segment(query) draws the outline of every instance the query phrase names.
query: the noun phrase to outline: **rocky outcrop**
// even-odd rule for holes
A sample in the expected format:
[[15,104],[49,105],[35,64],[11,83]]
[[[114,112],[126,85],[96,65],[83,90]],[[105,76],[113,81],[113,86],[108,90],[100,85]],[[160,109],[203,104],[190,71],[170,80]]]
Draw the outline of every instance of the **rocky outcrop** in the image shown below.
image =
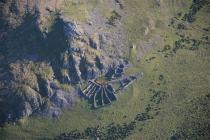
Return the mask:
[[124,72],[124,66],[125,65],[121,64],[118,66],[117,67],[115,70],[115,74],[114,72],[115,75],[113,76],[117,77],[121,77]]
[[92,35],[89,39],[89,46],[93,48],[93,49],[97,49],[96,50],[100,48],[100,44],[99,35],[97,34]]
[[20,118],[29,116],[33,114],[38,114],[44,116],[53,117],[57,117],[61,114],[61,110],[64,108],[71,107],[75,104],[78,97],[77,95],[77,91],[75,90],[70,91],[72,92],[67,92],[58,87],[58,85],[54,82],[49,82],[51,83],[47,83],[46,87],[51,92],[46,91],[44,92],[44,96],[30,87],[26,85],[21,85],[18,87],[13,87],[10,89],[17,89],[15,90],[9,90],[5,89],[0,91],[0,100],[1,98],[0,104],[1,108],[0,109],[0,123],[6,122],[15,121],[19,120]]
[[54,95],[50,97],[48,101],[46,102],[45,103],[42,108],[42,111],[41,111],[37,113],[43,116],[46,116],[56,118],[58,118],[62,111],[62,109],[71,107],[75,104],[78,97],[78,95],[77,90],[73,90],[70,92],[63,91],[63,90],[59,88],[53,89],[52,85],[51,85]]
[[[46,116],[58,117],[62,108],[71,107],[76,101],[78,90],[74,89],[69,92],[60,87],[64,86],[62,85],[75,87],[79,84],[90,80],[94,80],[105,74],[108,70],[112,72],[106,75],[111,75],[106,79],[120,78],[124,73],[124,62],[120,65],[122,60],[118,52],[122,52],[122,42],[121,31],[114,30],[111,32],[103,32],[111,30],[107,28],[115,29],[112,27],[107,27],[107,19],[100,20],[103,24],[94,21],[91,25],[75,22],[64,15],[57,9],[59,5],[60,1],[55,0],[47,1],[9,0],[7,1],[0,1],[0,29],[0,58],[1,62],[0,67],[0,122],[10,121],[14,121],[27,116],[37,113]],[[95,88],[99,87],[99,91],[91,93],[91,99],[94,99],[94,108],[109,104],[116,99],[112,86],[108,84],[103,85],[95,82]],[[116,26],[121,17],[118,13],[113,11],[113,15],[110,20]],[[96,15],[92,20],[101,16],[94,10]],[[116,38],[111,39],[113,32],[116,32]],[[122,6],[121,1],[116,1],[118,5]],[[48,25],[46,19],[51,20]],[[99,33],[98,29],[102,29]],[[112,48],[109,46],[117,46]],[[5,56],[1,57],[2,53]],[[110,67],[113,66],[113,71]]]
[[65,35],[69,38],[76,38],[77,39],[81,36],[81,32],[82,32],[80,28],[74,23],[69,21],[65,21],[64,19],[64,31]]
[[39,84],[39,92],[42,96],[43,97],[51,97],[53,94],[53,90],[52,89],[49,81],[41,78],[40,77],[38,82]]
[[16,61],[15,63],[11,63],[9,69],[10,67],[11,79],[14,80],[12,81],[20,84],[24,84],[29,86],[35,90],[38,91],[39,89],[38,83],[37,81],[37,77],[33,71],[32,72],[32,67],[31,63],[26,62],[22,61]]
[[[24,85],[17,87],[16,90],[1,90],[0,98],[2,99],[1,106],[1,108],[3,111],[1,109],[0,113],[0,122],[11,121],[15,121],[23,117],[29,116],[33,113],[40,110],[41,107],[43,103],[43,101],[40,94],[28,86],[27,85]],[[14,88],[15,87],[11,88],[14,89]]]
[[110,65],[105,74],[106,79],[109,80],[118,78],[122,76],[123,76],[125,69],[129,68],[130,66],[131,68],[131,64],[127,63],[129,62],[125,60],[121,62],[117,65],[112,64],[114,65]]
[[[70,106],[68,105],[73,105],[73,104],[75,101],[74,97],[75,99],[76,97],[76,91],[75,91],[71,93],[66,92],[60,89],[58,89],[50,99],[50,100],[54,105],[55,106],[59,108],[64,108]],[[72,94],[72,96],[69,96],[69,94]]]

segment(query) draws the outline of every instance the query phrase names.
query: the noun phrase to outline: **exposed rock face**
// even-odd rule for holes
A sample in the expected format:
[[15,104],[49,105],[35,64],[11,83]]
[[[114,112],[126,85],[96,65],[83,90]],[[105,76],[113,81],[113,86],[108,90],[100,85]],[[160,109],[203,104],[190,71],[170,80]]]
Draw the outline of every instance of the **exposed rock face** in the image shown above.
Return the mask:
[[81,35],[81,31],[76,24],[68,21],[64,21],[64,31],[65,35],[69,38],[74,38],[78,39]]
[[30,88],[29,86],[24,85],[16,88],[18,89],[15,91],[9,90],[5,90],[1,91],[1,95],[0,96],[3,100],[1,103],[1,109],[6,110],[0,113],[0,122],[9,121],[14,121],[19,119],[22,117],[28,116],[37,111],[39,111],[43,103],[43,101],[39,93]]
[[67,106],[72,105],[75,99],[71,98],[69,95],[69,93],[61,90],[57,90],[55,93],[50,99],[55,106],[59,108],[69,107]]
[[43,106],[43,108],[41,112],[38,113],[45,116],[53,117],[54,118],[58,118],[61,113],[61,109],[64,108],[72,107],[75,104],[78,97],[78,95],[77,90],[74,90],[70,92],[63,91],[62,89],[54,89],[54,93],[52,97],[50,97],[48,102],[46,102]]
[[[111,65],[114,63],[118,63],[118,61],[122,61],[117,58],[117,57],[111,59],[109,55],[103,48],[108,40],[106,38],[104,34],[100,34],[96,33],[90,34],[86,31],[81,28],[84,26],[69,21],[65,17],[61,20],[63,20],[64,26],[64,33],[68,40],[70,40],[70,47],[68,47],[62,56],[63,66],[64,71],[62,81],[65,83],[77,84],[82,80],[89,80],[95,78],[101,74],[101,73],[106,71],[109,67]],[[95,50],[102,52],[99,56],[96,54]]]
[[52,89],[49,81],[45,80],[40,78],[39,81],[39,88],[40,86],[39,90],[40,94],[44,97],[51,97],[53,94],[53,89]]
[[[62,84],[74,86],[84,81],[96,79],[108,71],[114,65],[114,70],[110,75],[110,79],[123,76],[123,66],[115,68],[122,62],[122,37],[123,31],[107,26],[107,19],[103,17],[95,9],[91,14],[91,24],[84,23],[80,23],[70,20],[61,13],[58,13],[61,1],[55,0],[46,1],[38,0],[34,1],[26,0],[8,0],[6,1],[0,1],[0,89],[0,122],[10,121],[14,121],[26,116],[29,116],[35,113],[41,114],[45,116],[50,116],[57,117],[61,112],[61,108],[71,107],[77,100],[77,90],[67,91],[61,88]],[[116,99],[113,91],[108,91],[110,85],[103,85],[95,98],[95,107],[102,105],[108,104]],[[123,7],[121,1],[116,1],[122,9]],[[51,18],[51,23],[47,24],[47,18]],[[117,21],[114,27],[118,26]],[[95,20],[99,18],[99,22]],[[102,29],[100,32],[98,29]],[[113,48],[109,46],[114,46]]]
[[91,47],[97,50],[98,49],[100,48],[100,44],[99,35],[98,34],[94,34],[93,36],[89,38],[89,43],[90,47]]
[[114,72],[115,75],[113,76],[117,77],[121,77],[124,71],[124,66],[125,65],[121,64],[115,69],[115,74]]
[[20,83],[27,85],[28,85],[32,88],[38,91],[39,89],[37,82],[37,78],[36,76],[31,69],[31,68],[30,64],[27,64],[21,61],[17,61],[19,62],[13,63],[10,64],[10,68],[12,76],[12,80],[15,82]]
[[125,69],[129,68],[130,66],[131,68],[131,64],[130,64],[126,61],[122,61],[124,62],[121,62],[117,65],[111,65],[107,70],[105,74],[105,76],[108,80],[115,79],[121,77],[122,77],[122,76],[124,73]]
[[25,102],[21,104],[23,106],[19,109],[23,111],[21,113],[20,111],[20,116],[24,116],[22,117],[26,116],[30,116],[33,112],[33,109],[32,109],[30,104],[27,102]]
[[54,86],[54,83],[51,83],[49,88],[51,92],[52,96],[48,97],[49,100],[47,101],[39,93],[27,86],[26,85],[18,87],[16,91],[6,90],[1,90],[0,98],[3,100],[0,102],[1,108],[0,119],[0,123],[7,121],[15,121],[23,117],[26,117],[31,115],[35,113],[40,114],[45,116],[54,117],[55,114],[59,115],[61,113],[61,109],[64,108],[70,107],[75,104],[76,101],[78,97],[77,96],[77,91],[75,90],[71,91],[71,93],[63,91],[63,90],[59,88]]

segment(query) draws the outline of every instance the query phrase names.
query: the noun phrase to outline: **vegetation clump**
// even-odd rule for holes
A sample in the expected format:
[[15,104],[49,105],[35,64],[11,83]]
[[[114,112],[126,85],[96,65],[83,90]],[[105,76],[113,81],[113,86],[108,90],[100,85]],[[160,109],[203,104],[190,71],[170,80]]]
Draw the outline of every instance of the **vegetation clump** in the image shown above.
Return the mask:
[[116,20],[120,20],[121,19],[121,15],[116,11],[114,11],[116,10],[112,11],[112,15],[111,16],[108,20],[108,24],[113,25],[111,26],[115,26],[115,24]]
[[199,10],[205,6],[205,5],[209,5],[210,3],[209,4],[208,0],[193,0],[193,3],[190,8],[189,12],[184,15],[183,20],[187,21],[191,23],[195,21],[195,16]]
[[131,134],[133,130],[134,130],[136,126],[136,122],[134,121],[131,122],[126,124],[127,123],[121,124],[123,125],[115,124],[113,123],[105,127],[89,127],[84,130],[84,132],[79,132],[78,130],[74,130],[68,133],[63,133],[56,137],[55,140],[69,140],[90,139],[98,139],[107,140],[107,139],[111,140],[124,139]]

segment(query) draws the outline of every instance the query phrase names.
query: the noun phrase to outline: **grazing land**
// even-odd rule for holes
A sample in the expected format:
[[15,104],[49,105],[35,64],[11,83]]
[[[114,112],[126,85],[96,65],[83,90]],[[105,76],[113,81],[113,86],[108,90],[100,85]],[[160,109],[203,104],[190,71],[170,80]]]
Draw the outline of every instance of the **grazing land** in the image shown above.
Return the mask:
[[[35,89],[36,84],[33,75],[39,75],[43,80],[58,84],[59,89],[54,91],[64,95],[74,101],[70,106],[64,107],[57,105],[57,100],[49,95],[41,95],[41,100],[50,106],[58,108],[61,113],[55,117],[47,117],[41,113],[34,112],[27,116],[20,117],[17,121],[6,122],[0,128],[0,139],[4,140],[23,139],[46,140],[97,139],[118,140],[116,139],[151,140],[155,139],[160,140],[206,140],[210,139],[210,50],[210,0],[178,0],[174,1],[162,0],[99,0],[64,0],[57,8],[62,7],[60,13],[62,18],[72,21],[76,24],[75,28],[80,28],[74,32],[74,26],[70,26],[75,34],[81,34],[80,37],[71,40],[73,44],[72,49],[76,51],[70,55],[65,54],[66,38],[59,30],[61,22],[53,10],[50,16],[43,16],[43,25],[40,27],[44,30],[49,30],[47,35],[45,49],[35,50],[42,58],[38,61],[24,59],[20,58],[18,63],[12,59],[20,56],[15,56],[10,53],[5,57],[12,57],[10,65],[14,63],[14,73],[18,64],[23,63],[33,70],[26,73],[32,76],[24,79],[29,82],[23,84]],[[80,88],[84,89],[88,82],[89,77],[93,77],[106,84],[110,81],[101,76],[107,72],[111,61],[120,61],[115,65],[123,63],[121,61],[128,61],[131,66],[125,69],[122,75],[130,75],[142,72],[141,78],[138,78],[127,87],[122,89],[116,94],[112,93],[117,100],[101,107],[93,108],[91,102],[81,95],[72,97],[72,91],[76,90]],[[14,34],[19,35],[19,30],[23,31],[24,35],[16,39],[12,35],[7,38],[13,42],[9,43],[3,43],[12,52],[18,52],[18,48],[13,49],[13,43],[19,43],[16,47],[24,47],[23,51],[35,41],[34,45],[42,46],[45,42],[41,39],[41,33],[37,31],[31,32],[30,26],[23,25],[16,29]],[[0,95],[4,92],[0,99],[0,105],[5,105],[3,101],[6,91],[1,86],[1,77],[5,76],[0,72]],[[69,61],[70,68],[60,64],[60,54],[65,58]],[[4,61],[5,53],[0,50],[0,61]],[[95,71],[96,78],[91,74],[87,74],[90,68]],[[0,106],[0,116],[7,109]],[[0,71],[5,68],[6,64],[0,63]],[[119,87],[119,84],[112,83],[113,88]],[[28,32],[34,35],[27,39]],[[101,40],[101,36],[108,36],[107,39]],[[52,52],[48,52],[51,46],[53,47]],[[77,73],[81,73],[78,77],[74,77]],[[79,29],[84,28],[85,34]],[[27,40],[24,44],[20,44],[25,39]],[[112,42],[111,44],[102,42]],[[32,52],[36,49],[32,47]],[[82,54],[84,49],[85,55]],[[68,70],[73,67],[74,69]]]

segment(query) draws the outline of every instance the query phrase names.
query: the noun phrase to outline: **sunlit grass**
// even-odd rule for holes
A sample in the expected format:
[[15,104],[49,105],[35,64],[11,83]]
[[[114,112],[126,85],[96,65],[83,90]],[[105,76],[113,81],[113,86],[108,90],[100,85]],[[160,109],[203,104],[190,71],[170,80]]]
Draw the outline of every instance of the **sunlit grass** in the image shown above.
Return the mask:
[[[126,0],[125,4],[131,10],[125,22],[125,27],[128,32],[127,34],[130,42],[134,42],[138,46],[141,40],[151,38],[155,36],[160,36],[161,40],[156,40],[154,48],[147,50],[141,60],[138,62],[135,52],[131,52],[125,56],[133,55],[130,58],[134,66],[126,71],[126,74],[130,74],[138,72],[143,72],[144,76],[127,89],[117,94],[118,100],[110,105],[100,109],[92,110],[86,100],[81,99],[75,107],[69,110],[65,110],[58,120],[54,119],[35,117],[21,120],[17,125],[6,125],[4,129],[0,131],[0,139],[8,139],[8,140],[16,138],[21,139],[49,139],[53,139],[53,137],[63,132],[68,132],[75,129],[83,130],[88,127],[95,126],[105,126],[113,122],[123,124],[121,123],[133,121],[137,113],[144,112],[146,105],[151,104],[155,108],[159,108],[159,114],[152,119],[142,123],[138,123],[135,132],[129,137],[126,139],[132,139],[136,140],[141,139],[168,139],[176,131],[177,127],[181,127],[186,117],[190,115],[189,109],[192,105],[190,101],[205,96],[210,90],[209,84],[210,82],[210,65],[209,61],[210,53],[208,46],[202,46],[199,50],[193,51],[186,49],[182,49],[172,56],[166,58],[163,53],[157,51],[163,49],[164,45],[169,45],[173,47],[175,42],[179,37],[175,34],[176,30],[166,27],[168,16],[176,13],[176,11],[184,9],[188,3],[179,1],[175,4],[179,6],[171,6],[171,3],[165,3],[163,6],[168,9],[164,9],[158,10],[157,7],[150,7],[153,5],[151,0],[148,1]],[[68,5],[67,13],[76,19],[82,21],[88,18],[85,11],[91,10],[92,4],[87,2],[82,1],[81,5],[74,6]],[[159,104],[153,104],[150,100],[151,96],[150,89],[165,91],[167,95],[165,99]],[[156,22],[154,31],[146,37],[144,35],[145,28],[149,26],[149,20],[154,20],[155,24]],[[194,29],[191,33],[194,37],[200,37]],[[78,7],[82,11],[79,13],[75,13]],[[163,75],[163,81],[159,80],[160,75]],[[151,61],[147,61],[148,59],[154,57]],[[152,110],[152,114],[157,111]],[[138,130],[143,127],[143,131]],[[63,85],[65,89],[67,85]],[[163,25],[160,23],[166,23]]]
[[109,2],[107,1],[89,0],[64,0],[63,7],[64,7],[63,11],[64,15],[68,17],[73,20],[81,22],[88,21],[90,17],[91,12],[97,7],[97,10],[102,16],[107,17],[111,16],[111,10],[109,6]]

